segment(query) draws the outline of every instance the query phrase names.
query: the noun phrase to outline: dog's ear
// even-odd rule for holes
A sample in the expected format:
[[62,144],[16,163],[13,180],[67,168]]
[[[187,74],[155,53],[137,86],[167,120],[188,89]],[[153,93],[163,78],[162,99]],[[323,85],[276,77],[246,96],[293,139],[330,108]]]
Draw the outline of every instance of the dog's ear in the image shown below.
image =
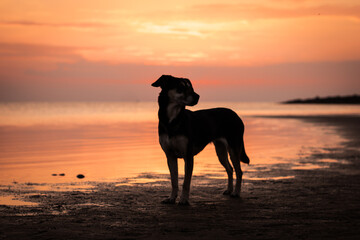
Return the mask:
[[159,87],[163,88],[166,84],[166,80],[171,79],[169,78],[173,78],[173,76],[169,75],[162,75],[158,80],[153,83],[152,84],[151,86],[155,87]]

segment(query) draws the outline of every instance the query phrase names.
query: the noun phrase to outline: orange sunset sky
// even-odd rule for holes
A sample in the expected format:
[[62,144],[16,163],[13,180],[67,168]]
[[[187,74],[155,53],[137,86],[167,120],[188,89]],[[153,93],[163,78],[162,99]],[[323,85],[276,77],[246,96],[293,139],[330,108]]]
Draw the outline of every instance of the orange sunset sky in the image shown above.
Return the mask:
[[189,78],[203,101],[279,101],[291,98],[360,93],[360,0],[316,0],[255,0],[249,1],[213,0],[185,0],[181,1],[155,0],[112,1],[108,0],[0,0],[0,101],[113,101],[118,100],[141,101],[156,101],[157,89],[150,88],[150,84],[162,74],[167,74]]

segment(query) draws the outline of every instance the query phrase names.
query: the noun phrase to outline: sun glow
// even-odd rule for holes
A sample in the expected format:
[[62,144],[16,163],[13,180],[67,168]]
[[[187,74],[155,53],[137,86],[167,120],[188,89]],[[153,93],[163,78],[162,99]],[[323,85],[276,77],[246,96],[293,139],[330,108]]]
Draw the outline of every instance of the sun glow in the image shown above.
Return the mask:
[[[131,69],[111,76],[111,82],[120,79],[118,84],[132,85],[149,77],[165,73],[180,74],[197,80],[208,81],[209,70],[215,69],[218,74],[211,76],[212,80],[225,81],[229,86],[242,84],[244,79],[226,79],[224,75],[230,76],[236,72],[238,68],[248,68],[247,76],[256,67],[259,73],[264,66],[273,66],[298,64],[299,68],[296,72],[309,72],[300,69],[303,63],[316,65],[335,62],[340,69],[346,68],[347,92],[359,86],[356,77],[358,68],[351,67],[351,62],[360,60],[360,49],[357,45],[360,41],[360,4],[356,1],[290,1],[259,0],[250,2],[229,0],[225,1],[211,0],[182,1],[177,3],[161,0],[151,1],[119,1],[105,0],[100,4],[97,0],[61,1],[56,0],[44,2],[29,0],[25,1],[0,1],[0,72],[2,89],[6,89],[0,94],[6,97],[7,89],[22,89],[8,96],[20,95],[27,96],[28,88],[41,89],[48,84],[58,90],[63,82],[81,82],[102,75],[96,84],[100,85],[108,75],[104,72],[113,72],[112,68]],[[297,81],[303,82],[316,81],[324,81],[328,76],[320,71],[312,71],[315,75],[305,79],[296,76]],[[285,75],[269,75],[268,78],[291,81],[295,78],[289,73]],[[269,85],[263,78],[257,78],[262,84]],[[342,72],[338,72],[339,81],[343,81]],[[343,62],[350,62],[348,67],[342,67]],[[88,74],[88,68],[93,72],[97,70],[97,74]],[[333,93],[340,88],[334,86]],[[152,71],[148,70],[148,66],[153,66]]]

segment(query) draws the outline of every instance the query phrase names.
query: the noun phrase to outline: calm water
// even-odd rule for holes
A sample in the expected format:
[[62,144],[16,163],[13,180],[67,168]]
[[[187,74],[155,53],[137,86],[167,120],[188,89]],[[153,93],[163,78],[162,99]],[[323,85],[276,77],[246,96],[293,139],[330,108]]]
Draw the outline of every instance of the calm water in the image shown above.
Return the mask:
[[[79,174],[85,175],[84,181],[118,181],[144,174],[168,174],[165,157],[158,143],[157,130],[157,103],[130,103],[121,102],[117,103],[0,103],[0,185],[5,185],[13,182],[26,183],[60,183],[82,181],[75,177]],[[253,179],[259,179],[263,177],[262,171],[270,170],[281,164],[289,164],[289,167],[296,169],[317,168],[316,164],[312,166],[301,165],[299,160],[314,149],[338,145],[342,140],[331,128],[319,126],[293,119],[262,118],[253,116],[293,115],[360,114],[360,106],[318,105],[285,105],[270,103],[201,103],[192,110],[222,106],[234,109],[245,122],[245,146],[251,161],[251,166],[242,165],[247,172],[244,178]],[[225,172],[218,162],[213,145],[209,145],[203,152],[195,157],[194,175],[210,174],[214,177],[225,178]],[[183,162],[180,158],[179,163],[180,174],[183,173]],[[289,178],[292,176],[272,176],[276,178]]]

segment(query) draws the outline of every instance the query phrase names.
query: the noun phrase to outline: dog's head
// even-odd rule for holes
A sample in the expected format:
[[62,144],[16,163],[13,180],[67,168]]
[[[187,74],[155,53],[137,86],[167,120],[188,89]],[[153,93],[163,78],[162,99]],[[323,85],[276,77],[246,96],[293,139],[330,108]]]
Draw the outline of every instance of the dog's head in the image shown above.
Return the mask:
[[180,78],[174,77],[170,75],[162,75],[159,79],[152,84],[153,87],[161,87],[162,91],[161,91],[160,95],[165,95],[169,98],[170,102],[175,102],[181,105],[193,106],[197,104],[199,99],[199,95],[195,92],[189,79],[184,78]]

